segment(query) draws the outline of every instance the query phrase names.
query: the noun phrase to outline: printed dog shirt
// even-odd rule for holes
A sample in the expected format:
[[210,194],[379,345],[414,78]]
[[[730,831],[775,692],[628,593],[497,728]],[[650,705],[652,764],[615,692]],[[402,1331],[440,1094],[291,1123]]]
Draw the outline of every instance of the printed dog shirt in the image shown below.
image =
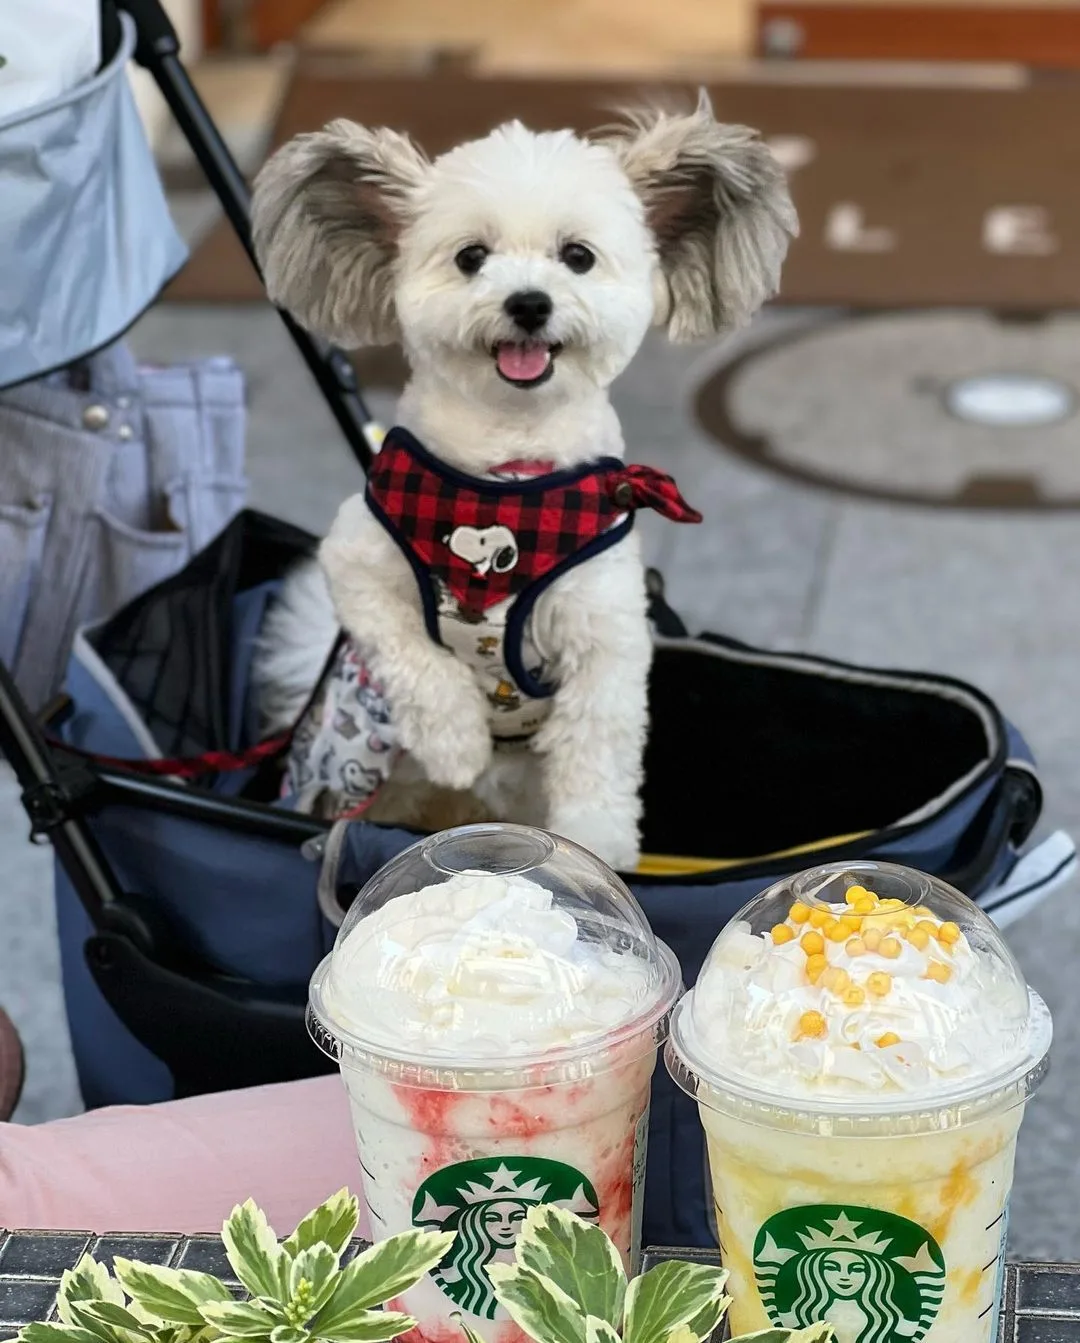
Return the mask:
[[[636,509],[649,506],[673,521],[699,523],[702,517],[685,502],[670,475],[608,457],[578,468],[536,474],[535,463],[509,463],[487,477],[468,476],[434,457],[405,429],[389,431],[371,468],[365,497],[369,507],[401,549],[414,571],[430,637],[470,665],[491,706],[491,730],[498,746],[523,741],[543,725],[555,686],[530,618],[539,597],[560,576],[622,540],[632,528]],[[346,641],[296,733],[286,788],[307,802],[322,790],[341,797],[340,810],[356,810],[388,774],[396,753],[396,737],[382,691]]]

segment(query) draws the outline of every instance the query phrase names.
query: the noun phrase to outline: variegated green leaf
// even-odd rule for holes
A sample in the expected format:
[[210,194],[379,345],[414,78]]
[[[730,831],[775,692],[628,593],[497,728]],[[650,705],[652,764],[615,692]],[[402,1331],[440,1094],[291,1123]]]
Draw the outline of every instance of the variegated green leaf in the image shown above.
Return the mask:
[[403,1313],[381,1310],[356,1311],[351,1317],[342,1317],[327,1330],[311,1328],[312,1338],[330,1343],[384,1343],[416,1327],[416,1319]]
[[624,1343],[665,1343],[674,1331],[698,1318],[724,1295],[723,1288],[728,1276],[725,1270],[711,1266],[677,1261],[667,1261],[654,1267],[631,1282],[627,1291],[623,1335]]
[[601,1228],[551,1204],[539,1204],[529,1210],[515,1247],[515,1261],[557,1285],[578,1304],[584,1313],[602,1320],[617,1330],[621,1326],[627,1282],[620,1257],[612,1241]]
[[339,1257],[355,1231],[359,1213],[358,1200],[343,1188],[306,1216],[283,1244],[284,1251],[293,1257],[302,1251],[319,1244],[326,1244]]
[[454,1233],[409,1230],[374,1245],[359,1255],[340,1272],[332,1295],[310,1323],[311,1332],[319,1337],[336,1338],[337,1334],[331,1332],[360,1311],[385,1303],[413,1285],[444,1258],[454,1239]]
[[288,1257],[282,1249],[262,1210],[249,1198],[245,1203],[234,1208],[224,1223],[221,1236],[229,1262],[238,1279],[253,1296],[279,1300],[287,1291]]
[[330,1299],[340,1279],[338,1255],[329,1244],[321,1243],[300,1251],[291,1262],[289,1286],[289,1302],[286,1308],[290,1320],[297,1325],[304,1323],[319,1311]]
[[307,1343],[308,1336],[306,1331],[293,1325],[279,1325],[273,1329],[270,1335],[270,1343]]
[[730,1343],[831,1343],[835,1336],[832,1326],[825,1324],[819,1324],[796,1330],[780,1328],[759,1331],[733,1339]]
[[237,1337],[250,1338],[267,1337],[282,1323],[280,1316],[273,1314],[259,1302],[230,1301],[206,1303],[200,1309],[203,1319],[222,1333]]
[[531,1269],[518,1264],[492,1263],[487,1270],[497,1299],[518,1326],[537,1343],[586,1343],[586,1320],[584,1311],[564,1290]]
[[118,1257],[114,1260],[114,1269],[121,1286],[145,1310],[164,1321],[201,1328],[203,1323],[199,1307],[209,1302],[232,1300],[231,1294],[221,1281],[211,1275],[188,1270],[180,1270],[136,1262]]
[[65,1324],[47,1323],[31,1323],[19,1331],[18,1338],[21,1343],[97,1343],[96,1336],[81,1328]]
[[85,1301],[69,1302],[67,1313],[71,1324],[93,1335],[102,1343],[128,1343],[128,1336],[118,1331],[91,1313],[89,1308],[92,1303]]
[[88,1317],[100,1325],[105,1331],[104,1337],[111,1341],[118,1336],[122,1339],[129,1336],[148,1340],[155,1338],[157,1332],[154,1326],[141,1321],[128,1310],[112,1301],[87,1302],[72,1303],[73,1310],[78,1316]]
[[[212,1333],[216,1341],[216,1332],[211,1327],[204,1325],[197,1327],[185,1325],[163,1325],[159,1323],[155,1331],[156,1343],[203,1343]],[[140,1311],[136,1303],[132,1301],[131,1306],[132,1313],[142,1318]]]
[[607,1322],[591,1315],[586,1318],[586,1337],[587,1343],[620,1343],[619,1334]]
[[[723,1294],[719,1299],[709,1303],[701,1313],[686,1325],[681,1327],[670,1336],[668,1343],[677,1343],[676,1336],[685,1333],[687,1337],[682,1343],[694,1343],[706,1339],[718,1328],[731,1304],[731,1298]],[[725,1272],[725,1283],[728,1276]]]
[[125,1305],[125,1297],[121,1286],[110,1274],[106,1266],[96,1261],[89,1255],[84,1255],[73,1269],[66,1270],[61,1277],[57,1303],[59,1316],[63,1323],[73,1323],[68,1307],[70,1302],[85,1301],[111,1301],[121,1306]]

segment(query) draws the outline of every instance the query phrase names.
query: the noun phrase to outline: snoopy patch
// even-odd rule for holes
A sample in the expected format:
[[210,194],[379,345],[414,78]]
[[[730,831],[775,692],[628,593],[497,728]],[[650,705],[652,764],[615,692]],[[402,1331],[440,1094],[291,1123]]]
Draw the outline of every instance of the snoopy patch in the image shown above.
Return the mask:
[[446,543],[454,556],[464,560],[473,567],[477,576],[486,577],[489,573],[502,574],[510,572],[518,564],[519,550],[515,534],[505,525],[496,525],[480,529],[469,526],[458,526],[446,539]]

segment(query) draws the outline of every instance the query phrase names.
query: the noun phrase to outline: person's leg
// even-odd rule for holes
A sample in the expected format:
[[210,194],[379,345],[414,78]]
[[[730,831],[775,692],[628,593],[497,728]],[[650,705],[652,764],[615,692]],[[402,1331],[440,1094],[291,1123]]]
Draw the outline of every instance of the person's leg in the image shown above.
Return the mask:
[[0,1125],[0,1227],[104,1231],[218,1232],[232,1207],[250,1197],[263,1208],[278,1234],[287,1235],[303,1215],[342,1186],[360,1194],[360,1171],[346,1097],[339,1078],[329,1077],[204,1096],[150,1106],[108,1108],[38,1126]]
[[19,1100],[23,1085],[25,1066],[21,1040],[8,1014],[0,1008],[0,1121],[7,1120],[13,1112]]

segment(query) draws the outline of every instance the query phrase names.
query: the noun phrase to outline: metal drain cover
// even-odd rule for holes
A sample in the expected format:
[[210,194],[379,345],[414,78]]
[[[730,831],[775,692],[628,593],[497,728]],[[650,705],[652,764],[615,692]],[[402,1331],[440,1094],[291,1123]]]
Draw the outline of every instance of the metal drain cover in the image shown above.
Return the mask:
[[695,405],[701,426],[725,448],[781,474],[836,491],[918,504],[967,508],[1080,509],[1080,315],[1054,314],[1040,320],[1010,321],[977,311],[905,311],[828,320],[765,340],[717,368],[699,388]]

